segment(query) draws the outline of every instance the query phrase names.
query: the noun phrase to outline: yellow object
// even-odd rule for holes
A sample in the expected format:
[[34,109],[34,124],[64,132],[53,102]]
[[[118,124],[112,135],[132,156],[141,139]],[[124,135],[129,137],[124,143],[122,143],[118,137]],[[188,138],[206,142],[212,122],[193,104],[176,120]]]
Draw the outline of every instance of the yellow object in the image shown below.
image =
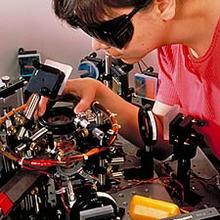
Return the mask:
[[156,220],[160,219],[174,216],[180,214],[180,210],[178,206],[172,203],[167,202],[146,197],[137,195],[136,195],[134,196],[133,196],[129,205],[128,213],[132,220]]

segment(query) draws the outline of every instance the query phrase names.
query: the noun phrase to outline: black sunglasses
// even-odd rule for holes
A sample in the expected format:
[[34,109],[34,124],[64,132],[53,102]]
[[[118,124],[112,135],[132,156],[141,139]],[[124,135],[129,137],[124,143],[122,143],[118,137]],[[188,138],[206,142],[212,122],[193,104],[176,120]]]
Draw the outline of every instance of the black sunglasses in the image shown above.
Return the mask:
[[146,6],[146,4],[143,4],[143,5],[135,7],[130,13],[126,15],[122,15],[111,20],[103,22],[104,23],[99,24],[93,23],[95,24],[86,24],[80,20],[77,16],[74,16],[67,20],[67,21],[71,26],[80,28],[86,33],[92,37],[102,41],[108,44],[109,45],[122,49],[127,43],[129,43],[132,38],[134,30],[133,23],[132,25],[131,19],[138,11]]

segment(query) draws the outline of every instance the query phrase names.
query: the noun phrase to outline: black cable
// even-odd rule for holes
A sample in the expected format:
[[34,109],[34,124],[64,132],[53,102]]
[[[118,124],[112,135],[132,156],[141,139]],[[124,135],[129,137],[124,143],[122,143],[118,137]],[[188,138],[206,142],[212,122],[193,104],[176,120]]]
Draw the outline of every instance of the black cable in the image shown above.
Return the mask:
[[143,65],[147,68],[149,68],[149,67],[141,58],[140,62],[141,61]]
[[140,62],[136,63],[138,64],[139,69],[141,73],[143,73],[142,66],[141,68]]

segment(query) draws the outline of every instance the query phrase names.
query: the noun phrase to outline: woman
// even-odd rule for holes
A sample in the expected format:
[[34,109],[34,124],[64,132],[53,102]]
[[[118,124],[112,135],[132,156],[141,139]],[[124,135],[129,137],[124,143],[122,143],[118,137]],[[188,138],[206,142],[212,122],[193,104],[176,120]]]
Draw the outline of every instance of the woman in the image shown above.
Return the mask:
[[[156,101],[154,105],[153,110],[158,125],[159,135],[159,139],[163,139],[162,131],[163,117],[169,112],[173,105],[179,105],[183,113],[207,121],[206,126],[200,129],[205,137],[207,143],[212,149],[216,156],[220,159],[220,104],[220,27],[220,0],[214,0],[123,0],[54,0],[54,9],[56,14],[60,19],[66,21],[72,28],[80,28],[93,38],[92,43],[95,50],[102,50],[114,57],[122,59],[125,63],[136,63],[152,50],[158,48],[158,57],[160,69],[159,74],[159,89]],[[139,108],[123,100],[98,81],[91,79],[76,79],[67,81],[65,93],[71,93],[80,96],[81,100],[75,109],[76,113],[85,110],[93,100],[97,100],[112,111],[117,113],[119,122],[122,125],[121,134],[137,145],[143,146],[144,144],[139,131],[138,116]],[[40,106],[39,112],[40,116],[45,110],[45,103]]]

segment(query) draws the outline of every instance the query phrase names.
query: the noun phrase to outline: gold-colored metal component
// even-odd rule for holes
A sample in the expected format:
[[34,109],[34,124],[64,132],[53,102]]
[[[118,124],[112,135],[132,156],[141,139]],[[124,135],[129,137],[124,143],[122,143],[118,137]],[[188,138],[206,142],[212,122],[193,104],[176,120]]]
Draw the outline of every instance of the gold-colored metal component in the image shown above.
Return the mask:
[[83,128],[81,131],[82,138],[83,137],[87,137],[89,134],[89,132],[87,128]]
[[59,151],[57,155],[57,160],[61,161],[62,160],[64,156],[64,152],[60,150]]
[[2,142],[1,140],[0,143],[0,151],[5,151],[6,147],[5,146]]
[[108,166],[106,170],[107,175],[111,175],[113,171],[113,167],[112,166]]
[[37,150],[38,146],[36,142],[32,142],[30,145],[30,147],[29,147],[31,151]]
[[62,159],[60,155],[57,155],[57,160],[59,161],[63,160]]
[[97,185],[96,184],[92,184],[92,190],[93,188],[96,192],[97,190]]
[[21,126],[24,125],[26,120],[25,117],[19,114],[15,114],[14,117],[16,124],[17,125]]
[[37,195],[39,193],[39,189],[40,188],[36,187],[35,188],[31,190],[31,194],[33,195]]
[[7,128],[7,133],[8,135],[12,135],[16,134],[17,130],[15,127],[15,126],[12,125]]

